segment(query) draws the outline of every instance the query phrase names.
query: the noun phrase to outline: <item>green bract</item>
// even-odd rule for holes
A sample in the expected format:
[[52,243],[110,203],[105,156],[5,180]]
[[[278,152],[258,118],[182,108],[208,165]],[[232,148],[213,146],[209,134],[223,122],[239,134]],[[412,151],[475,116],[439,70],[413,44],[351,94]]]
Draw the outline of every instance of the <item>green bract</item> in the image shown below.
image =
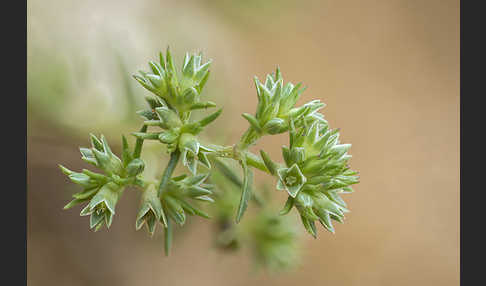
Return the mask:
[[[172,244],[174,224],[184,226],[188,215],[196,215],[206,218],[210,218],[199,203],[211,202],[217,223],[216,244],[219,248],[237,250],[240,246],[249,245],[253,251],[256,264],[275,269],[284,269],[296,263],[297,253],[297,232],[290,217],[279,216],[270,205],[268,192],[261,193],[261,188],[255,188],[253,179],[255,169],[276,177],[276,189],[285,191],[289,196],[279,215],[287,214],[295,207],[306,230],[316,238],[317,233],[315,224],[318,220],[328,231],[335,232],[331,220],[342,222],[348,209],[340,194],[352,192],[351,185],[359,182],[357,172],[351,170],[347,164],[351,156],[347,154],[350,144],[340,144],[338,130],[332,130],[320,111],[325,105],[318,100],[312,100],[300,106],[295,106],[304,89],[300,84],[284,83],[280,69],[267,76],[264,83],[255,78],[258,104],[254,114],[243,113],[243,117],[249,122],[248,128],[234,145],[222,146],[213,143],[203,144],[201,140],[204,129],[221,115],[222,109],[207,114],[199,120],[191,119],[192,113],[216,106],[212,101],[201,101],[202,91],[209,77],[211,61],[204,62],[201,54],[187,54],[179,68],[174,61],[168,48],[165,58],[161,52],[157,62],[149,62],[149,72],[142,71],[133,77],[148,91],[144,94],[148,107],[137,112],[143,119],[142,129],[131,133],[135,139],[135,146],[130,148],[127,139],[122,135],[122,153],[120,157],[113,153],[104,135],[99,138],[91,134],[91,148],[80,148],[83,160],[97,168],[98,172],[85,169],[77,173],[60,165],[61,170],[73,182],[82,188],[64,208],[68,209],[78,204],[86,203],[80,215],[90,215],[90,227],[98,231],[104,224],[109,228],[113,220],[116,205],[127,186],[141,191],[140,204],[135,223],[137,231],[146,224],[149,234],[153,235],[159,222],[164,230],[165,252],[169,253]],[[144,140],[153,140],[165,147],[170,157],[160,178],[148,179],[143,176],[145,169],[149,168],[141,158]],[[282,146],[283,163],[274,162],[266,151],[260,150],[259,156],[248,149],[264,136],[289,133],[289,146]],[[247,210],[255,211],[250,220],[242,220]],[[181,164],[185,173],[174,177],[175,171]],[[237,166],[229,166],[225,160],[233,160]],[[254,203],[257,209],[251,207],[250,202]],[[204,166],[202,174],[199,165]]]
[[115,212],[115,208],[121,194],[124,188],[113,182],[109,182],[100,187],[99,191],[92,197],[88,205],[81,211],[80,215],[85,216],[90,215],[90,228],[94,228],[98,231],[104,223],[109,228],[111,225]]
[[162,208],[161,204],[160,199],[157,194],[157,190],[153,184],[149,184],[144,190],[141,197],[141,205],[139,211],[137,215],[136,226],[137,231],[146,223],[148,231],[153,236],[157,222],[161,220],[165,223],[163,224],[166,225],[166,217]]

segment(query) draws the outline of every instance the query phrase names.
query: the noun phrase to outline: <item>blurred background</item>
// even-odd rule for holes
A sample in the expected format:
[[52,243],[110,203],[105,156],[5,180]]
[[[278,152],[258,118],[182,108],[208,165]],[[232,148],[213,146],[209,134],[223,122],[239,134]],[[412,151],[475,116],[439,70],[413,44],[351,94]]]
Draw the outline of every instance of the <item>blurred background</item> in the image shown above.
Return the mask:
[[[459,0],[298,1],[283,0],[131,1],[93,1],[29,0],[28,5],[28,170],[27,280],[30,285],[298,285],[459,285]],[[90,232],[88,218],[79,216],[80,206],[67,211],[61,210],[76,189],[56,167],[59,162],[77,171],[85,167],[77,147],[89,145],[88,133],[105,134],[118,152],[121,134],[127,134],[139,128],[142,120],[133,112],[146,106],[142,97],[148,93],[130,77],[140,69],[147,70],[147,62],[156,58],[169,44],[180,66],[185,51],[200,51],[213,60],[212,74],[202,96],[224,107],[223,115],[204,133],[206,137],[222,144],[234,143],[248,126],[239,113],[255,111],[257,100],[252,77],[262,78],[279,64],[285,81],[302,82],[308,87],[298,105],[317,98],[328,104],[322,111],[332,128],[341,128],[341,142],[352,143],[350,167],[360,171],[361,183],[354,187],[356,192],[344,197],[351,210],[344,224],[336,224],[336,234],[327,233],[321,226],[316,241],[306,234],[302,238],[301,264],[294,270],[277,274],[254,271],[251,260],[245,251],[228,255],[212,248],[212,225],[197,217],[177,233],[171,257],[164,257],[161,228],[151,239],[144,231],[134,231],[139,194],[127,190],[117,207],[117,214],[110,231]],[[287,143],[286,136],[270,136],[258,143],[274,158],[281,158],[280,146]],[[163,158],[149,163],[153,166],[162,165],[167,157],[157,146],[149,144],[143,158]],[[275,192],[276,200],[283,204],[286,198]]]

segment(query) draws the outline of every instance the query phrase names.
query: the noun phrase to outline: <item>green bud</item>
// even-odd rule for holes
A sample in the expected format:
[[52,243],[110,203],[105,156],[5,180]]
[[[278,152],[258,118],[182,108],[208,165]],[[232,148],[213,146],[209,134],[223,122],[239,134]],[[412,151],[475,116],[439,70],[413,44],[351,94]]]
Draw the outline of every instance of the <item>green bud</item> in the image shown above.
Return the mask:
[[286,123],[283,119],[278,118],[274,118],[270,120],[263,126],[263,130],[269,134],[273,135],[282,133],[289,129]]
[[185,90],[182,96],[182,98],[184,105],[190,106],[196,103],[199,97],[199,95],[196,89],[192,87],[189,87],[189,88]]
[[157,113],[158,114],[162,124],[161,127],[165,129],[170,129],[182,126],[182,122],[177,114],[172,110],[166,107],[159,107],[155,109]]
[[114,155],[101,152],[93,148],[93,152],[100,168],[109,174],[121,174],[123,169],[123,165],[120,159]]
[[176,142],[178,138],[179,134],[175,129],[171,129],[173,130],[168,130],[160,133],[158,137],[158,138],[162,143],[169,144]]
[[186,149],[190,151],[195,155],[197,155],[199,151],[200,144],[195,136],[189,133],[184,133],[180,135],[179,142],[179,149],[182,150],[186,150]]
[[145,165],[145,164],[141,159],[137,158],[135,159],[134,159],[127,165],[126,170],[129,177],[132,177],[138,175],[143,172]]

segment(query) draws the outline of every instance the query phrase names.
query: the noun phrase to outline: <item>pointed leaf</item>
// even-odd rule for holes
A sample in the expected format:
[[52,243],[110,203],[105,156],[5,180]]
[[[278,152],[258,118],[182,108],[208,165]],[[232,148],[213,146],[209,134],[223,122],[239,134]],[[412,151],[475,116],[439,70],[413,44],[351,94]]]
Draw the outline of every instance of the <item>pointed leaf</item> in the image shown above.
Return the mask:
[[252,194],[253,173],[251,169],[247,167],[246,161],[242,160],[242,165],[244,174],[244,178],[241,197],[240,201],[236,218],[236,223],[239,223],[243,215],[247,208],[249,199],[251,198]]

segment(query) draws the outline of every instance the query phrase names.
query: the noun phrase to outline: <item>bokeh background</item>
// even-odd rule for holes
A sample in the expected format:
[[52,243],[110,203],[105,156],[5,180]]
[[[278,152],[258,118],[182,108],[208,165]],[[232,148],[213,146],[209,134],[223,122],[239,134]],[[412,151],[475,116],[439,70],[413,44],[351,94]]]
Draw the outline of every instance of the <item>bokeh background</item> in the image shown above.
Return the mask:
[[[130,1],[93,1],[29,0],[28,5],[28,175],[27,278],[29,285],[298,285],[459,285],[459,0],[297,1],[284,0]],[[88,229],[88,219],[79,215],[79,207],[68,211],[61,210],[75,189],[58,169],[57,164],[62,163],[76,170],[85,167],[76,148],[88,145],[88,132],[104,133],[116,148],[121,133],[126,134],[139,128],[141,121],[133,112],[144,106],[143,96],[148,93],[129,76],[148,65],[145,65],[169,44],[180,65],[185,51],[200,51],[213,60],[212,71],[204,96],[224,107],[224,113],[204,135],[223,144],[235,142],[246,128],[246,122],[239,114],[254,111],[257,101],[252,79],[254,75],[262,78],[280,65],[285,81],[302,82],[308,87],[299,103],[319,98],[328,105],[323,111],[332,128],[341,127],[341,142],[352,143],[350,167],[360,171],[361,183],[355,186],[356,192],[345,197],[351,210],[344,224],[337,224],[334,236],[320,228],[316,241],[306,234],[302,240],[302,262],[295,270],[277,274],[253,271],[251,258],[244,252],[228,255],[212,248],[212,227],[207,221],[195,219],[177,235],[173,251],[169,258],[164,257],[162,232],[149,239],[144,231],[136,232],[134,225],[138,205],[137,194],[128,190],[117,207],[117,215],[111,228],[94,233]],[[274,158],[280,158],[280,145],[288,142],[284,136],[267,137],[258,144]],[[164,163],[163,151],[150,145],[143,158],[156,156],[153,166]],[[285,197],[275,196],[284,204]]]

